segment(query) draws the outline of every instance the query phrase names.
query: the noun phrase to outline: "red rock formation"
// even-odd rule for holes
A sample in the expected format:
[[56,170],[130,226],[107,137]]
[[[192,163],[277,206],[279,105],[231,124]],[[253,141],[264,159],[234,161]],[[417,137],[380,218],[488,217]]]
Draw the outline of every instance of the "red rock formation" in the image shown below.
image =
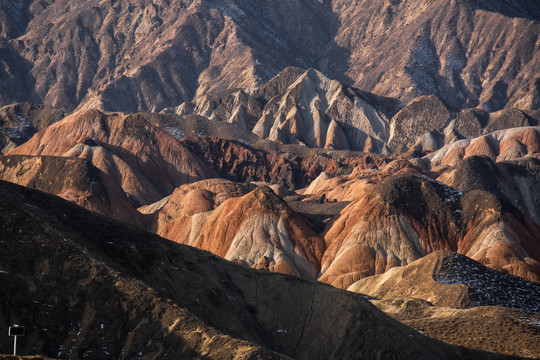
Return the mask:
[[[233,197],[220,204],[219,195],[203,188],[205,185],[186,192],[187,187],[181,187],[173,195],[166,206],[159,212],[158,234],[176,241],[209,251],[223,258],[257,268],[315,279],[319,271],[320,260],[324,251],[324,242],[310,227],[304,218],[290,209],[270,188],[263,186],[242,197]],[[171,208],[180,208],[174,199],[179,197],[187,204],[188,200],[191,205],[172,215]],[[238,194],[246,189],[235,185]],[[227,187],[233,187],[232,182]]]
[[344,175],[349,174],[357,167],[357,171],[368,169],[376,169],[392,159],[382,155],[335,151],[329,152],[318,149],[310,149],[302,147],[278,145],[274,144],[259,148],[236,142],[222,139],[212,136],[205,136],[200,138],[189,138],[181,140],[193,153],[207,161],[220,177],[239,182],[254,181],[262,181],[282,185],[290,189],[297,189],[307,186],[323,171],[337,175]]
[[28,156],[12,155],[0,157],[0,179],[59,196],[91,211],[142,227],[144,227],[145,220],[135,209],[120,186],[108,175],[94,167],[91,163],[84,159],[46,156]]
[[493,160],[501,161],[517,159],[526,156],[537,154],[540,150],[540,127],[519,127],[494,132],[475,139],[466,139],[457,141],[447,145],[437,151],[425,156],[423,159],[428,166],[435,170],[440,166],[454,165],[460,160],[471,156],[480,155],[488,156]]
[[216,176],[214,172],[177,140],[162,130],[149,124],[141,115],[127,115],[105,114],[95,110],[73,114],[41,131],[26,143],[10,152],[10,154],[41,155],[74,156],[88,159],[98,168],[115,180],[136,203],[145,204],[154,202],[171,193],[174,189],[182,184]]
[[540,249],[535,242],[540,232],[540,226],[518,214],[492,193],[475,190],[463,193],[427,178],[416,175],[398,175],[391,178],[365,192],[364,196],[351,203],[327,228],[325,235],[327,249],[322,259],[320,280],[336,286],[346,288],[362,277],[383,273],[394,266],[407,264],[432,252],[444,249],[459,252],[495,269],[535,281],[540,281]]
[[183,185],[175,190],[172,195],[154,204],[149,205],[139,210],[145,213],[152,213],[154,217],[154,223],[151,229],[162,236],[169,239],[176,241],[184,238],[185,234],[181,230],[183,225],[187,220],[190,224],[190,219],[193,215],[213,210],[220,205],[226,200],[232,197],[239,197],[249,193],[254,186],[251,187],[243,184],[234,183],[228,180],[218,179],[211,179]]

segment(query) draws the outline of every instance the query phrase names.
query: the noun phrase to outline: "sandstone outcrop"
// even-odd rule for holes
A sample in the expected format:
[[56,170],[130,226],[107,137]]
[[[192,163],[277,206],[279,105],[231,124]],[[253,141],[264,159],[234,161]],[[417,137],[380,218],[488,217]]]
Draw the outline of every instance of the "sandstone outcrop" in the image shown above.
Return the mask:
[[[168,202],[158,213],[157,233],[166,238],[211,252],[223,258],[255,268],[290,274],[312,279],[317,278],[321,258],[325,248],[323,240],[311,229],[307,220],[290,209],[284,201],[280,198],[267,186],[263,186],[241,197],[235,197],[247,191],[246,187],[236,187],[236,195],[232,190],[233,184],[229,183],[227,191],[221,194],[204,189],[205,184],[178,188]],[[178,203],[190,204],[188,208],[181,208]],[[225,195],[232,198],[223,200]]]
[[520,127],[496,131],[473,139],[464,139],[453,142],[430,154],[422,158],[424,165],[434,170],[441,166],[449,166],[454,165],[462,159],[472,156],[486,156],[493,160],[500,161],[513,160],[528,156],[536,156],[540,150],[540,127]]

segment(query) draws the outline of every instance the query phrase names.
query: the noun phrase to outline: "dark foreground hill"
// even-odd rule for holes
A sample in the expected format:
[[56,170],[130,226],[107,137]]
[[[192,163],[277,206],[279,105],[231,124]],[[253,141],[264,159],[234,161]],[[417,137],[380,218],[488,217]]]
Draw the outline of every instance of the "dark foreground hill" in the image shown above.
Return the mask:
[[[33,353],[62,358],[142,358],[267,359],[294,357],[300,359],[362,358],[407,359],[467,359],[498,358],[494,355],[452,346],[427,338],[383,314],[361,296],[291,276],[256,271],[222,260],[211,254],[171,242],[131,226],[93,214],[60,198],[5,182],[0,182],[0,218],[1,222],[0,261],[0,281],[3,290],[0,295],[0,321],[3,328],[15,322],[27,326],[27,336],[20,340],[20,352],[26,354]],[[0,339],[1,348],[10,348],[9,338]]]

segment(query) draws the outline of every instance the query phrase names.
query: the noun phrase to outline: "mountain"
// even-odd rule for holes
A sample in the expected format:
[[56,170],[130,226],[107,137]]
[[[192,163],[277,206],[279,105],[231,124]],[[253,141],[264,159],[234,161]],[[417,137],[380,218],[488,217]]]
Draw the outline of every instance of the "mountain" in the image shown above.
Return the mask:
[[523,158],[518,160],[499,162],[495,162],[487,157],[471,156],[444,171],[436,180],[461,191],[469,191],[476,190],[489,192],[495,195],[507,204],[512,204],[523,216],[528,218],[540,225],[539,213],[540,195],[537,186],[540,173],[540,160],[534,157]]
[[228,0],[224,2],[155,0],[151,3],[121,0],[90,5],[82,0],[71,1],[57,0],[45,2],[30,0],[15,5],[4,2],[0,7],[0,53],[1,65],[0,104],[28,101],[49,104],[67,111],[77,108],[132,112],[170,107],[212,91],[229,88],[248,88],[269,80],[289,65],[316,69],[330,77],[381,96],[396,98],[406,104],[420,95],[436,95],[454,109],[480,107],[492,112],[507,107],[533,111],[539,107],[539,49],[537,39],[539,31],[540,7],[536,2],[520,0],[492,2],[483,0],[433,1],[428,4],[420,0],[408,1],[351,2],[340,0],[286,3],[272,1]]
[[[26,326],[27,334],[19,343],[19,351],[59,357],[124,357],[157,356],[161,358],[185,358],[202,357],[219,359],[348,358],[352,356],[400,358],[437,359],[466,359],[501,358],[501,356],[449,345],[426,337],[383,314],[361,296],[322,284],[303,280],[293,276],[257,271],[223,260],[209,253],[171,242],[131,226],[97,215],[57,197],[0,181],[0,216],[2,220],[1,267],[0,280],[3,284],[1,313],[5,323],[15,322]],[[8,348],[10,338],[1,339],[3,348]]]
[[171,135],[147,122],[142,115],[106,114],[96,110],[91,110],[72,114],[37,133],[32,139],[10,152],[9,155],[47,155],[77,157],[86,159],[117,183],[135,204],[147,204],[152,203],[170,194],[177,187],[185,183],[202,179],[216,177],[216,174]]
[[0,179],[59,196],[91,211],[136,225],[143,228],[146,220],[137,212],[120,186],[109,176],[96,168],[87,160],[78,158],[43,156],[12,155],[0,157]]
[[287,68],[268,82],[257,88],[242,90],[235,90],[199,96],[189,103],[184,103],[172,110],[180,114],[195,114],[215,120],[238,124],[241,128],[251,131],[261,138],[288,144],[299,144],[311,147],[342,150],[363,150],[367,152],[381,153],[389,151],[386,146],[389,118],[401,104],[390,99],[379,99],[372,95],[347,86],[335,80],[331,80],[318,71],[311,69]]
[[[0,324],[26,324],[28,332],[19,345],[23,352],[45,358],[341,359],[346,358],[407,359],[465,359],[538,357],[538,285],[540,281],[540,3],[528,0],[386,0],[382,1],[122,0],[91,2],[79,0],[26,0],[16,2],[0,1],[0,284]],[[6,349],[11,339],[5,336],[0,343]]]
[[445,342],[490,351],[535,358],[539,356],[538,344],[538,320],[540,307],[534,296],[540,289],[538,284],[505,274],[498,273],[462,255],[446,251],[440,251],[421,258],[406,266],[394,268],[384,274],[361,279],[350,287],[350,291],[366,294],[378,300],[371,300],[375,305],[416,330]]
[[307,186],[324,171],[339,175],[346,175],[352,173],[355,168],[368,169],[385,163],[390,160],[385,156],[346,151],[318,151],[321,149],[312,149],[294,146],[276,146],[269,149],[260,150],[255,146],[239,141],[230,141],[208,136],[198,138],[186,138],[182,142],[190,151],[206,161],[212,169],[222,177],[236,182],[255,181],[262,181],[282,185],[292,190]]
[[514,160],[524,157],[536,157],[540,148],[540,127],[520,127],[497,131],[478,137],[471,139],[465,139],[453,142],[427,155],[422,158],[424,164],[418,165],[434,169],[443,166],[453,165],[462,159],[473,156],[485,156],[497,161]]
[[540,228],[534,221],[491,191],[473,189],[462,191],[450,187],[423,175],[413,174],[400,174],[389,178],[376,185],[372,185],[328,224],[324,234],[327,249],[322,259],[320,280],[345,289],[361,278],[386,272],[393,267],[407,264],[437,250],[449,250],[466,255],[491,268],[535,281],[540,279],[540,255],[536,241]]
[[465,256],[448,251],[438,251],[402,267],[396,267],[384,274],[364,278],[352,284],[349,290],[380,299],[405,298],[412,298],[424,300],[436,306],[455,308],[470,308],[478,306],[498,306],[521,309],[527,311],[540,313],[540,305],[532,295],[540,290],[540,285],[508,274],[502,274],[486,267]]
[[[158,234],[166,238],[211,252],[223,258],[256,268],[295,275],[315,280],[319,272],[320,259],[325,249],[324,241],[312,230],[308,221],[294,211],[267,186],[262,186],[243,196],[242,192],[246,193],[246,188],[236,186],[232,183],[224,184],[222,191],[211,191],[207,185],[215,185],[216,181],[210,182],[193,184],[189,190],[186,186],[176,189],[164,207],[157,211],[158,223],[154,226]],[[225,200],[220,200],[220,195],[230,197]],[[189,204],[189,208],[184,208],[181,204]]]
[[269,81],[258,87],[245,89],[233,89],[201,95],[174,108],[165,109],[161,113],[176,113],[180,115],[197,115],[209,119],[233,124],[262,138],[285,144],[297,144],[309,147],[336,150],[349,150],[383,154],[413,152],[418,156],[435,151],[446,145],[465,138],[473,138],[500,130],[537,125],[539,120],[517,109],[505,109],[491,113],[480,109],[469,109],[454,111],[435,95],[417,97],[406,105],[394,99],[385,98],[350,87],[336,80],[332,80],[312,68],[307,70],[289,67],[285,69]]

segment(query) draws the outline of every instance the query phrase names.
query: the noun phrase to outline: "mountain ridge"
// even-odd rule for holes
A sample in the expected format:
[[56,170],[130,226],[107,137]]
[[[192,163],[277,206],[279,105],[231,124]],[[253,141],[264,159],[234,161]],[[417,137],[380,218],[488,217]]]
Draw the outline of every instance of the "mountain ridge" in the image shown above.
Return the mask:
[[[165,0],[153,1],[151,5],[141,0],[128,4],[123,0],[114,4],[102,3],[91,6],[82,3],[57,0],[48,3],[28,1],[17,6],[6,4],[0,6],[1,51],[4,55],[1,70],[6,83],[0,87],[1,104],[25,101],[42,102],[70,111],[78,107],[117,111],[146,111],[175,106],[196,96],[219,89],[252,87],[270,79],[288,66],[313,67],[330,77],[381,96],[397,98],[406,103],[420,95],[437,95],[451,108],[482,107],[491,112],[510,106],[528,110],[538,109],[540,98],[538,84],[538,34],[540,14],[538,6],[523,0],[495,4],[485,1],[456,1],[425,4],[417,1],[362,2],[352,5],[343,0],[335,0],[316,3],[303,2],[282,4],[268,1],[260,2],[233,0],[223,2],[183,1],[171,3]],[[495,28],[502,36],[491,36]]]

